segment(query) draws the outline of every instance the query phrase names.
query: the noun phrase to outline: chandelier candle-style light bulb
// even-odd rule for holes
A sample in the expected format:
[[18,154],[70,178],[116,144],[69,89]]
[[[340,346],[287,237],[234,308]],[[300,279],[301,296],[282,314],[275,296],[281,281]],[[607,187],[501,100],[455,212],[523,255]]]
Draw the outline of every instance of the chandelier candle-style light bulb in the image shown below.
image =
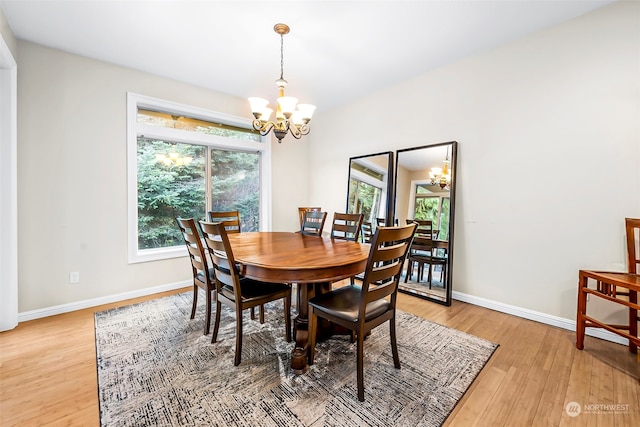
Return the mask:
[[443,168],[436,167],[432,167],[429,173],[429,176],[431,181],[431,185],[435,185],[437,184],[443,189],[450,186],[451,180],[450,166],[449,153],[449,149],[447,146],[447,154],[445,159],[443,162]]
[[276,82],[278,89],[278,95],[275,121],[271,121],[270,118],[273,109],[269,107],[269,101],[262,98],[250,97],[249,100],[252,113],[254,117],[253,124],[254,129],[259,131],[262,136],[267,135],[272,129],[279,143],[289,133],[297,139],[299,139],[310,132],[309,122],[316,107],[310,104],[297,104],[298,100],[296,97],[285,96],[285,88],[288,83],[283,76],[284,61],[283,58],[283,36],[289,32],[289,27],[285,24],[279,24],[274,25],[274,31],[281,36],[281,72],[280,77]]

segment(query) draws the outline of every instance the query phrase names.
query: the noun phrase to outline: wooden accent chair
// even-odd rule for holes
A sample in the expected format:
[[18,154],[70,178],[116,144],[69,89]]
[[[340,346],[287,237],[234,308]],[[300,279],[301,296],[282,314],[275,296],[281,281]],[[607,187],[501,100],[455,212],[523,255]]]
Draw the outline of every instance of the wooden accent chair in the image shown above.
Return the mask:
[[333,220],[330,238],[357,242],[360,234],[364,216],[360,213],[348,214],[350,213],[341,213],[335,212],[333,216]]
[[193,280],[193,303],[190,318],[194,319],[196,310],[199,288],[205,290],[206,300],[206,313],[204,329],[204,335],[209,334],[210,328],[211,316],[212,298],[215,292],[214,273],[213,269],[208,266],[207,256],[195,222],[193,218],[175,218],[181,232],[188,251],[192,268]]
[[308,325],[309,343],[309,364],[313,365],[315,352],[317,318],[321,317],[354,332],[357,338],[357,375],[358,399],[364,402],[363,356],[364,337],[374,328],[389,320],[391,348],[395,368],[400,369],[400,362],[397,349],[395,323],[396,301],[399,280],[407,253],[416,227],[415,223],[400,227],[379,227],[373,237],[362,286],[358,287],[349,286],[338,288],[327,293],[319,295],[309,300],[309,321]]
[[200,225],[208,251],[213,261],[213,267],[215,271],[215,284],[217,293],[215,322],[211,342],[216,343],[220,322],[221,303],[223,303],[236,311],[236,348],[234,362],[235,367],[241,363],[243,319],[242,311],[279,299],[283,299],[284,308],[286,341],[291,342],[291,316],[290,312],[291,288],[288,284],[268,283],[245,278],[240,279],[240,265],[235,262],[231,246],[228,239],[225,223],[211,223],[200,221]]
[[240,212],[237,210],[233,211],[209,211],[207,214],[208,222],[225,222],[227,234],[236,233],[240,233],[241,229]]
[[406,219],[407,224],[414,223],[417,225],[414,238],[408,256],[407,268],[405,278],[405,283],[413,277],[414,263],[417,264],[417,281],[423,280],[424,268],[425,264],[429,267],[427,279],[430,289],[432,286],[432,267],[436,265],[440,265],[442,270],[442,282],[444,283],[446,279],[446,274],[447,258],[436,255],[433,245],[433,228],[431,220],[426,220]]
[[305,212],[311,211],[315,211],[318,212],[322,210],[321,207],[298,207],[299,221],[301,229],[302,228]]
[[[579,270],[576,336],[576,347],[582,351],[584,345],[585,327],[602,328],[626,338],[629,340],[629,351],[636,354],[640,345],[638,334],[639,311],[638,294],[640,286],[640,218],[625,218],[625,226],[627,249],[627,273],[616,272]],[[623,325],[605,323],[605,321],[596,319],[587,313],[587,304],[589,295],[614,303],[619,304],[628,308],[628,323]],[[595,283],[595,287],[589,287],[590,281]]]
[[326,221],[327,212],[317,211],[305,211],[303,221],[301,227],[300,232],[305,235],[310,235],[321,236],[325,221]]

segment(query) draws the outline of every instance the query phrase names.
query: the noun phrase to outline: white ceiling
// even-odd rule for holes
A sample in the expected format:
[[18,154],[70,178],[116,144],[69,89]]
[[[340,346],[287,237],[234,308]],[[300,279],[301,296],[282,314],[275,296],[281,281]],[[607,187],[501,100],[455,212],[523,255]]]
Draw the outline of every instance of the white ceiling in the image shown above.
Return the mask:
[[274,23],[283,22],[291,26],[291,32],[284,37],[284,76],[289,82],[287,94],[318,106],[318,111],[326,110],[481,51],[495,47],[530,33],[562,22],[614,1],[612,0],[509,0],[317,1],[210,1],[22,0],[0,0],[0,5],[9,24],[17,38],[182,81],[241,97],[260,96],[274,101],[277,96],[275,82],[280,73],[280,37],[273,30]]

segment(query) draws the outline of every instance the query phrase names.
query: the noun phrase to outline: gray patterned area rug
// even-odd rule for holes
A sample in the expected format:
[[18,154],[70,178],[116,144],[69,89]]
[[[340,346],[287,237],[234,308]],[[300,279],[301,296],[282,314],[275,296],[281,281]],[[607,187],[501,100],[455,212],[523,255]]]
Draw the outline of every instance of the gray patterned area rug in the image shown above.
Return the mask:
[[247,312],[244,319],[242,363],[237,367],[232,366],[235,347],[234,313],[224,307],[218,341],[211,345],[209,336],[203,336],[204,304],[200,305],[195,320],[189,319],[193,295],[189,292],[96,313],[95,321],[101,426],[341,426],[440,426],[498,346],[484,340],[403,312],[397,314],[397,336],[401,366],[400,371],[394,368],[390,347],[388,326],[383,325],[375,329],[365,342],[365,402],[358,402],[356,380],[356,345],[343,335],[318,343],[315,363],[305,374],[297,376],[290,371],[290,353],[294,344],[285,342],[282,309],[276,302],[266,305],[265,324],[250,320]]

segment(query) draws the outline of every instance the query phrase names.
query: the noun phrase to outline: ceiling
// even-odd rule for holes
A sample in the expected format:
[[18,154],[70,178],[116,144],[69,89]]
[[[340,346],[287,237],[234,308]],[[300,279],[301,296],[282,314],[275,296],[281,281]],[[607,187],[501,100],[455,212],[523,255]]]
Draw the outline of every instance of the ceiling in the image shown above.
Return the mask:
[[319,111],[327,110],[468,56],[509,42],[525,35],[562,22],[613,2],[613,0],[484,0],[292,1],[210,1],[23,0],[0,0],[0,6],[14,34],[17,38],[242,97],[260,96],[274,101],[277,95],[275,81],[280,76],[280,36],[273,31],[274,24],[282,22],[291,26],[291,32],[284,37],[284,77],[290,82],[286,94],[298,97],[300,102],[316,104]]

